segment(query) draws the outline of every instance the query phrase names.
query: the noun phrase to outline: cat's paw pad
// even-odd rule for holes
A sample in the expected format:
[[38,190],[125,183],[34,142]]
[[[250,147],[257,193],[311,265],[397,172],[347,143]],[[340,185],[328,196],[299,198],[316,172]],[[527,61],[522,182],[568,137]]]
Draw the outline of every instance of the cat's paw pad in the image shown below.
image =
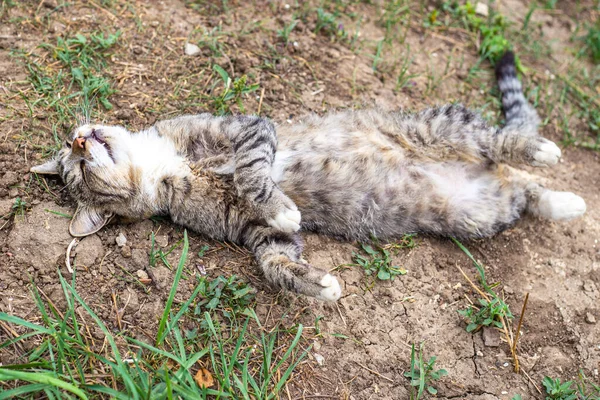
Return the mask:
[[538,207],[541,216],[554,220],[570,220],[582,216],[586,210],[586,204],[583,198],[571,192],[559,192],[549,191],[541,195]]
[[325,301],[337,301],[341,296],[342,291],[340,285],[338,281],[334,276],[330,274],[325,274],[319,283],[323,288],[320,292],[316,297],[317,299]]
[[287,208],[280,212],[274,218],[267,221],[269,225],[281,231],[286,232],[295,232],[300,229],[301,215],[299,210],[295,210]]
[[560,148],[553,142],[545,139],[542,143],[538,145],[537,150],[534,152],[533,157],[532,165],[538,167],[546,167],[557,164],[562,154]]

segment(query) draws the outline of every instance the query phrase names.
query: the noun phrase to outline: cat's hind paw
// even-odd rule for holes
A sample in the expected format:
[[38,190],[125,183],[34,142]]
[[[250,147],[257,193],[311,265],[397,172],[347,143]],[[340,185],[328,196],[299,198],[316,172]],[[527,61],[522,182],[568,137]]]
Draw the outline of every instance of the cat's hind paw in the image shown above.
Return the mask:
[[571,192],[566,192],[546,191],[540,198],[538,205],[539,215],[546,218],[554,220],[570,220],[582,216],[586,210],[586,204],[583,198]]
[[280,212],[274,218],[267,221],[268,224],[278,230],[285,232],[295,232],[300,229],[301,215],[300,210],[287,208]]
[[327,274],[321,279],[320,284],[323,288],[317,296],[315,296],[317,299],[325,301],[337,301],[341,296],[342,290],[337,278],[330,274]]
[[544,138],[543,141],[538,145],[537,149],[533,154],[533,159],[531,163],[532,166],[541,167],[546,167],[551,166],[557,164],[560,159],[562,153],[559,147],[553,142]]

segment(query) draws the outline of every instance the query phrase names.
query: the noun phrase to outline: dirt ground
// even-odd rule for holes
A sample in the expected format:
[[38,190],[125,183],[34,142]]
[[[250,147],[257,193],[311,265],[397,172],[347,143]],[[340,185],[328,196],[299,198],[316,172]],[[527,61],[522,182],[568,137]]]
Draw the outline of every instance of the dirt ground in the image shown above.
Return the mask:
[[[0,28],[0,215],[10,215],[17,197],[27,202],[23,214],[0,219],[0,311],[31,319],[36,318],[28,282],[33,279],[47,298],[61,308],[65,301],[56,273],[57,265],[65,274],[64,256],[71,239],[67,231],[69,220],[57,213],[72,214],[75,206],[56,179],[39,180],[27,170],[43,159],[45,146],[53,146],[52,117],[49,110],[36,104],[27,69],[15,50],[39,56],[39,63],[51,67],[54,60],[37,45],[81,32],[122,30],[122,36],[113,51],[107,70],[118,91],[110,97],[113,110],[100,110],[102,120],[139,130],[162,118],[186,112],[215,111],[192,97],[198,92],[207,92],[212,63],[221,65],[232,76],[246,75],[261,87],[244,98],[245,112],[262,114],[284,124],[298,119],[303,113],[376,104],[385,108],[418,108],[457,100],[480,110],[494,120],[499,117],[498,103],[487,100],[494,84],[491,66],[484,62],[478,84],[467,79],[468,70],[477,62],[477,52],[461,29],[428,30],[418,21],[408,22],[404,45],[386,46],[377,69],[373,68],[376,45],[386,32],[379,22],[381,4],[343,3],[345,30],[356,28],[356,15],[361,16],[359,47],[315,31],[314,17],[298,22],[287,45],[275,34],[296,12],[320,5],[316,2],[188,2],[168,0],[158,2],[124,1],[102,2],[82,1],[63,7],[56,1],[25,1],[2,11]],[[305,258],[312,264],[335,270],[345,293],[336,305],[274,292],[262,280],[249,253],[190,234],[191,255],[207,244],[211,247],[204,262],[209,275],[239,274],[258,289],[256,312],[266,325],[278,320],[313,327],[318,320],[320,333],[307,328],[306,341],[314,345],[308,359],[292,380],[296,398],[408,399],[410,382],[403,376],[410,364],[410,344],[424,342],[425,356],[437,356],[436,367],[448,370],[448,375],[436,383],[439,398],[484,399],[543,398],[539,390],[543,376],[573,380],[581,370],[598,383],[600,362],[600,250],[600,153],[568,145],[558,166],[545,170],[527,169],[552,189],[573,191],[586,199],[588,210],[583,218],[563,224],[526,217],[514,227],[492,239],[465,243],[476,258],[485,265],[489,282],[501,282],[502,292],[518,320],[526,292],[530,295],[518,351],[524,373],[514,373],[509,349],[498,331],[489,329],[467,334],[464,320],[457,312],[478,297],[456,267],[460,266],[475,280],[476,273],[466,255],[449,240],[418,236],[418,247],[398,252],[393,261],[407,269],[407,275],[371,286],[360,267],[336,267],[350,262],[359,245],[305,233]],[[169,268],[148,266],[149,234],[155,231],[157,244],[166,250],[183,237],[182,231],[168,222],[145,221],[132,224],[114,224],[83,240],[76,248],[77,290],[109,326],[116,330],[112,294],[126,305],[123,320],[130,335],[150,336],[156,329],[173,277]],[[569,39],[574,17],[567,8],[533,13],[532,19],[554,51],[551,57],[536,58],[517,42],[515,48],[530,71],[524,79],[529,90],[541,84],[573,55]],[[522,24],[529,7],[520,0],[498,2],[499,12]],[[406,44],[410,44],[410,78],[404,88],[396,89],[397,64],[407,57]],[[560,144],[564,136],[551,117],[541,133]],[[131,278],[139,270],[146,270],[153,282],[148,292]],[[183,51],[185,42],[200,43],[200,55],[186,56]],[[194,287],[183,282],[175,300],[183,302]],[[0,351],[0,364],[12,360],[9,348]],[[128,241],[120,248],[114,240],[121,232]],[[544,120],[547,107],[542,94],[539,110]],[[215,39],[219,52],[209,49],[207,37]],[[176,264],[179,248],[168,256]],[[314,357],[315,352],[325,358],[321,366]],[[0,329],[0,342],[8,337]],[[68,134],[59,126],[58,136]]]

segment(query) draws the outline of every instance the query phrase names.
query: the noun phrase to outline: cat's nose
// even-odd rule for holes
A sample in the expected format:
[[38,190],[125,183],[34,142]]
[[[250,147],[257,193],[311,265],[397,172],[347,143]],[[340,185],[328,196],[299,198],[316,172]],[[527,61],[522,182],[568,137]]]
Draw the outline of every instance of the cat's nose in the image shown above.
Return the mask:
[[79,137],[74,140],[74,146],[78,148],[84,149],[85,148],[84,146],[86,139],[82,137]]

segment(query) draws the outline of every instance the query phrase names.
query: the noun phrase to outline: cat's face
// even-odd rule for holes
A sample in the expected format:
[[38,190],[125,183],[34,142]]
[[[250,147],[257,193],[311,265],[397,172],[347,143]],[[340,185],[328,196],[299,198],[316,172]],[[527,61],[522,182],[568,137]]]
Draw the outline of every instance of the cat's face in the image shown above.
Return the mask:
[[77,128],[65,142],[54,159],[44,164],[31,168],[32,172],[43,174],[58,174],[66,184],[69,192],[78,202],[79,206],[70,227],[71,235],[76,236],[84,236],[97,231],[111,219],[113,213],[109,210],[114,210],[134,195],[135,182],[133,178],[134,170],[131,160],[131,134],[125,129],[118,126],[84,125]]

